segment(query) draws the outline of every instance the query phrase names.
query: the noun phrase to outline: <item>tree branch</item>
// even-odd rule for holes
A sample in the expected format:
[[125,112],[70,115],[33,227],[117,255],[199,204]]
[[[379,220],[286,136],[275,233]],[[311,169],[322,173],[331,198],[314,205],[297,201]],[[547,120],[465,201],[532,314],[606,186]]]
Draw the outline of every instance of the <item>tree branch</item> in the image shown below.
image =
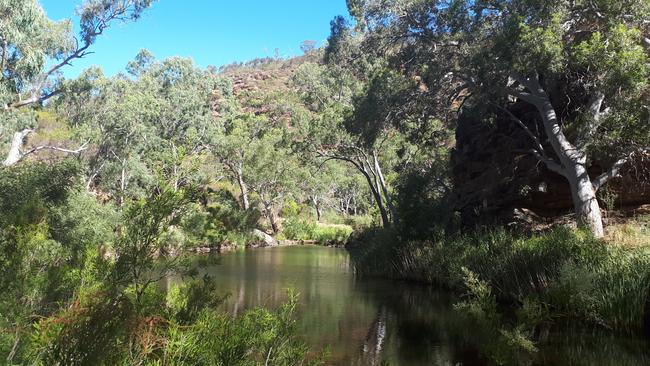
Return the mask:
[[79,154],[84,151],[88,148],[88,141],[81,146],[75,150],[57,147],[55,146],[47,146],[47,145],[35,147],[23,153],[21,159],[27,156],[38,152],[42,150],[50,150],[55,151],[72,154]]
[[533,133],[522,121],[506,108],[494,103],[492,104],[508,114],[510,118],[520,126],[527,134],[531,138],[535,144],[535,148],[542,155],[546,156],[545,150],[538,136]]
[[[101,12],[94,14],[81,14],[81,35],[83,39],[83,45],[79,47],[79,40],[75,37],[75,49],[69,54],[37,77],[29,98],[9,104],[9,107],[18,108],[44,101],[60,93],[58,89],[46,94],[41,95],[49,79],[59,70],[66,65],[70,65],[73,60],[82,58],[92,53],[87,50],[94,44],[97,37],[103,34],[112,21],[119,20],[124,21],[137,19],[144,7],[148,6],[148,4],[143,5],[131,0],[121,2],[115,2],[105,5]],[[5,46],[2,63],[4,66],[4,61],[6,50]],[[1,72],[5,71],[3,66]]]
[[548,157],[540,154],[537,150],[533,149],[529,152],[531,153],[540,161],[545,164],[548,169],[554,172],[563,176],[566,176],[566,172],[562,165],[557,162],[551,158]]
[[603,111],[601,111],[605,96],[603,92],[597,91],[591,98],[589,105],[589,121],[583,129],[577,139],[576,146],[583,151],[587,148],[592,141],[597,131],[604,119],[610,112],[609,108]]
[[622,167],[630,160],[634,153],[632,153],[620,159],[614,163],[610,169],[597,177],[591,182],[595,191],[597,191],[610,180],[618,176]]

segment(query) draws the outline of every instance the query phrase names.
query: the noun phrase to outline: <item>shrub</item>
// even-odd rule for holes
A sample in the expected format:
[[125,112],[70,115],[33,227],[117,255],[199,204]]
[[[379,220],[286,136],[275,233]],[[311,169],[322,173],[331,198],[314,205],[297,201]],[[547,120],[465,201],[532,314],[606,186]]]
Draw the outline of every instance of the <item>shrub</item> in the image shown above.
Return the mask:
[[[32,336],[30,359],[34,364],[64,364],[113,365],[126,364],[200,365],[211,366],[268,364],[277,365],[319,365],[323,356],[310,354],[307,346],[295,334],[295,317],[297,298],[290,293],[289,301],[276,310],[269,310],[260,308],[249,310],[237,318],[232,318],[216,309],[222,298],[215,296],[214,288],[207,279],[203,281],[193,281],[177,286],[167,294],[167,304],[153,301],[159,305],[158,311],[147,314],[138,313],[132,299],[123,295],[98,292],[76,303],[69,309],[42,320],[38,323]],[[157,298],[161,294],[152,290],[151,296]]]
[[313,235],[313,239],[322,244],[340,244],[345,243],[352,233],[353,231],[352,227],[345,225],[317,225],[314,231]]
[[319,356],[308,361],[308,348],[295,337],[294,319],[297,302],[295,296],[290,296],[290,300],[275,311],[259,308],[250,310],[238,318],[233,319],[216,311],[207,309],[201,312],[196,322],[187,327],[173,322],[168,329],[166,347],[158,361],[164,364],[187,365],[250,365],[254,364],[291,365],[299,364],[316,365],[321,363]]
[[218,246],[225,243],[245,246],[251,239],[250,232],[256,225],[261,215],[256,209],[242,210],[237,199],[230,191],[223,189],[216,191],[211,191],[208,196],[208,201],[206,205],[193,204],[181,223],[181,227],[186,234],[191,246]]
[[128,329],[128,325],[134,318],[133,308],[129,300],[124,297],[112,297],[97,293],[93,296],[87,297],[83,303],[77,303],[69,309],[45,319],[36,324],[35,331],[32,337],[32,349],[30,359],[40,361],[44,364],[52,365],[59,364],[71,365],[76,364],[86,365],[95,364],[117,364],[122,351],[118,339],[124,336]]
[[317,229],[316,223],[297,217],[291,217],[284,222],[283,229],[283,233],[286,238],[290,240],[313,240]]

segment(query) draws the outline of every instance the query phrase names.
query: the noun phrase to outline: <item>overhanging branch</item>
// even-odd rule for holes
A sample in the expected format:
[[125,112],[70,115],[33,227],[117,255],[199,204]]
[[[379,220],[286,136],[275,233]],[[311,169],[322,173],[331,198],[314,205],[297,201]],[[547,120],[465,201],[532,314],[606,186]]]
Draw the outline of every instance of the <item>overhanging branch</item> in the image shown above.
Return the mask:
[[38,152],[44,150],[49,150],[61,152],[71,154],[79,154],[84,151],[88,149],[88,141],[76,149],[70,149],[53,146],[46,145],[40,146],[35,147],[27,151],[22,154],[22,158],[27,156]]

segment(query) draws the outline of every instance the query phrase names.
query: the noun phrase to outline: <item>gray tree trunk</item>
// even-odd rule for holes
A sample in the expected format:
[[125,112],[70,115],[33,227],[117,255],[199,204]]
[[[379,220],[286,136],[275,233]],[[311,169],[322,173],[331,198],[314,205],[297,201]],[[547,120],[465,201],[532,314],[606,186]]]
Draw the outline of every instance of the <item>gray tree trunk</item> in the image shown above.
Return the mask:
[[571,190],[575,211],[578,226],[589,229],[596,237],[600,238],[604,236],[604,231],[601,212],[598,201],[596,197],[596,191],[587,171],[585,153],[580,151],[572,144],[566,138],[558,122],[555,111],[547,96],[541,106],[541,111],[546,132],[553,147],[560,160],[562,167],[561,171],[569,183]]
[[566,176],[571,188],[573,202],[577,220],[577,224],[581,227],[588,228],[595,236],[600,238],[604,236],[604,230],[601,212],[593,184],[587,173],[586,165],[577,164],[573,167],[569,168]]
[[321,221],[322,213],[322,207],[321,202],[318,197],[314,196],[312,199],[316,212],[317,218],[317,222],[319,222]]
[[388,212],[384,204],[381,194],[381,192],[376,189],[369,175],[366,172],[365,176],[367,180],[372,194],[378,208],[379,209],[382,222],[382,226],[385,228],[389,228],[391,226],[391,222],[389,217]]
[[[540,141],[524,124],[519,121],[522,126],[535,141],[537,145],[534,150],[535,155],[551,170],[563,176],[568,180],[571,190],[577,222],[580,227],[587,228],[597,237],[604,237],[604,232],[601,212],[596,196],[596,192],[600,184],[594,184],[587,171],[587,162],[586,153],[568,140],[562,130],[553,106],[547,93],[541,86],[537,78],[524,78],[516,75],[516,79],[531,93],[513,91],[511,94],[532,104],[539,110],[547,137],[559,162],[546,155]],[[602,97],[598,105],[598,110],[602,101]],[[591,134],[595,131],[586,131]]]
[[27,129],[14,133],[9,151],[3,164],[5,166],[12,166],[18,163],[23,157],[21,150],[25,139],[32,131],[31,129]]
[[118,202],[120,207],[124,205],[127,185],[127,173],[126,166],[127,162],[126,158],[122,158],[122,166],[120,178],[120,195],[119,202]]
[[382,192],[392,219],[392,222],[399,224],[396,210],[393,204],[392,198],[389,191],[380,166],[379,161],[375,152],[373,152],[373,156],[375,168],[378,176],[381,189]]
[[243,175],[241,165],[237,170],[237,179],[241,194],[241,200],[242,206],[244,210],[248,210],[250,207],[248,188],[243,178]]

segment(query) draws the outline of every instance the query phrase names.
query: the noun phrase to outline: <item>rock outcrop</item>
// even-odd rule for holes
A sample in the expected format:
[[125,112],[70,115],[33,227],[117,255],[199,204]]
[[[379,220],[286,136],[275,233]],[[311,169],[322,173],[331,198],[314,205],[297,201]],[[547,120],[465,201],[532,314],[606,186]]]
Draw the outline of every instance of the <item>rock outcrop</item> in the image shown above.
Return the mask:
[[279,242],[274,238],[270,235],[258,229],[254,229],[252,233],[255,238],[259,240],[257,244],[257,246],[262,247],[269,247],[278,246]]

